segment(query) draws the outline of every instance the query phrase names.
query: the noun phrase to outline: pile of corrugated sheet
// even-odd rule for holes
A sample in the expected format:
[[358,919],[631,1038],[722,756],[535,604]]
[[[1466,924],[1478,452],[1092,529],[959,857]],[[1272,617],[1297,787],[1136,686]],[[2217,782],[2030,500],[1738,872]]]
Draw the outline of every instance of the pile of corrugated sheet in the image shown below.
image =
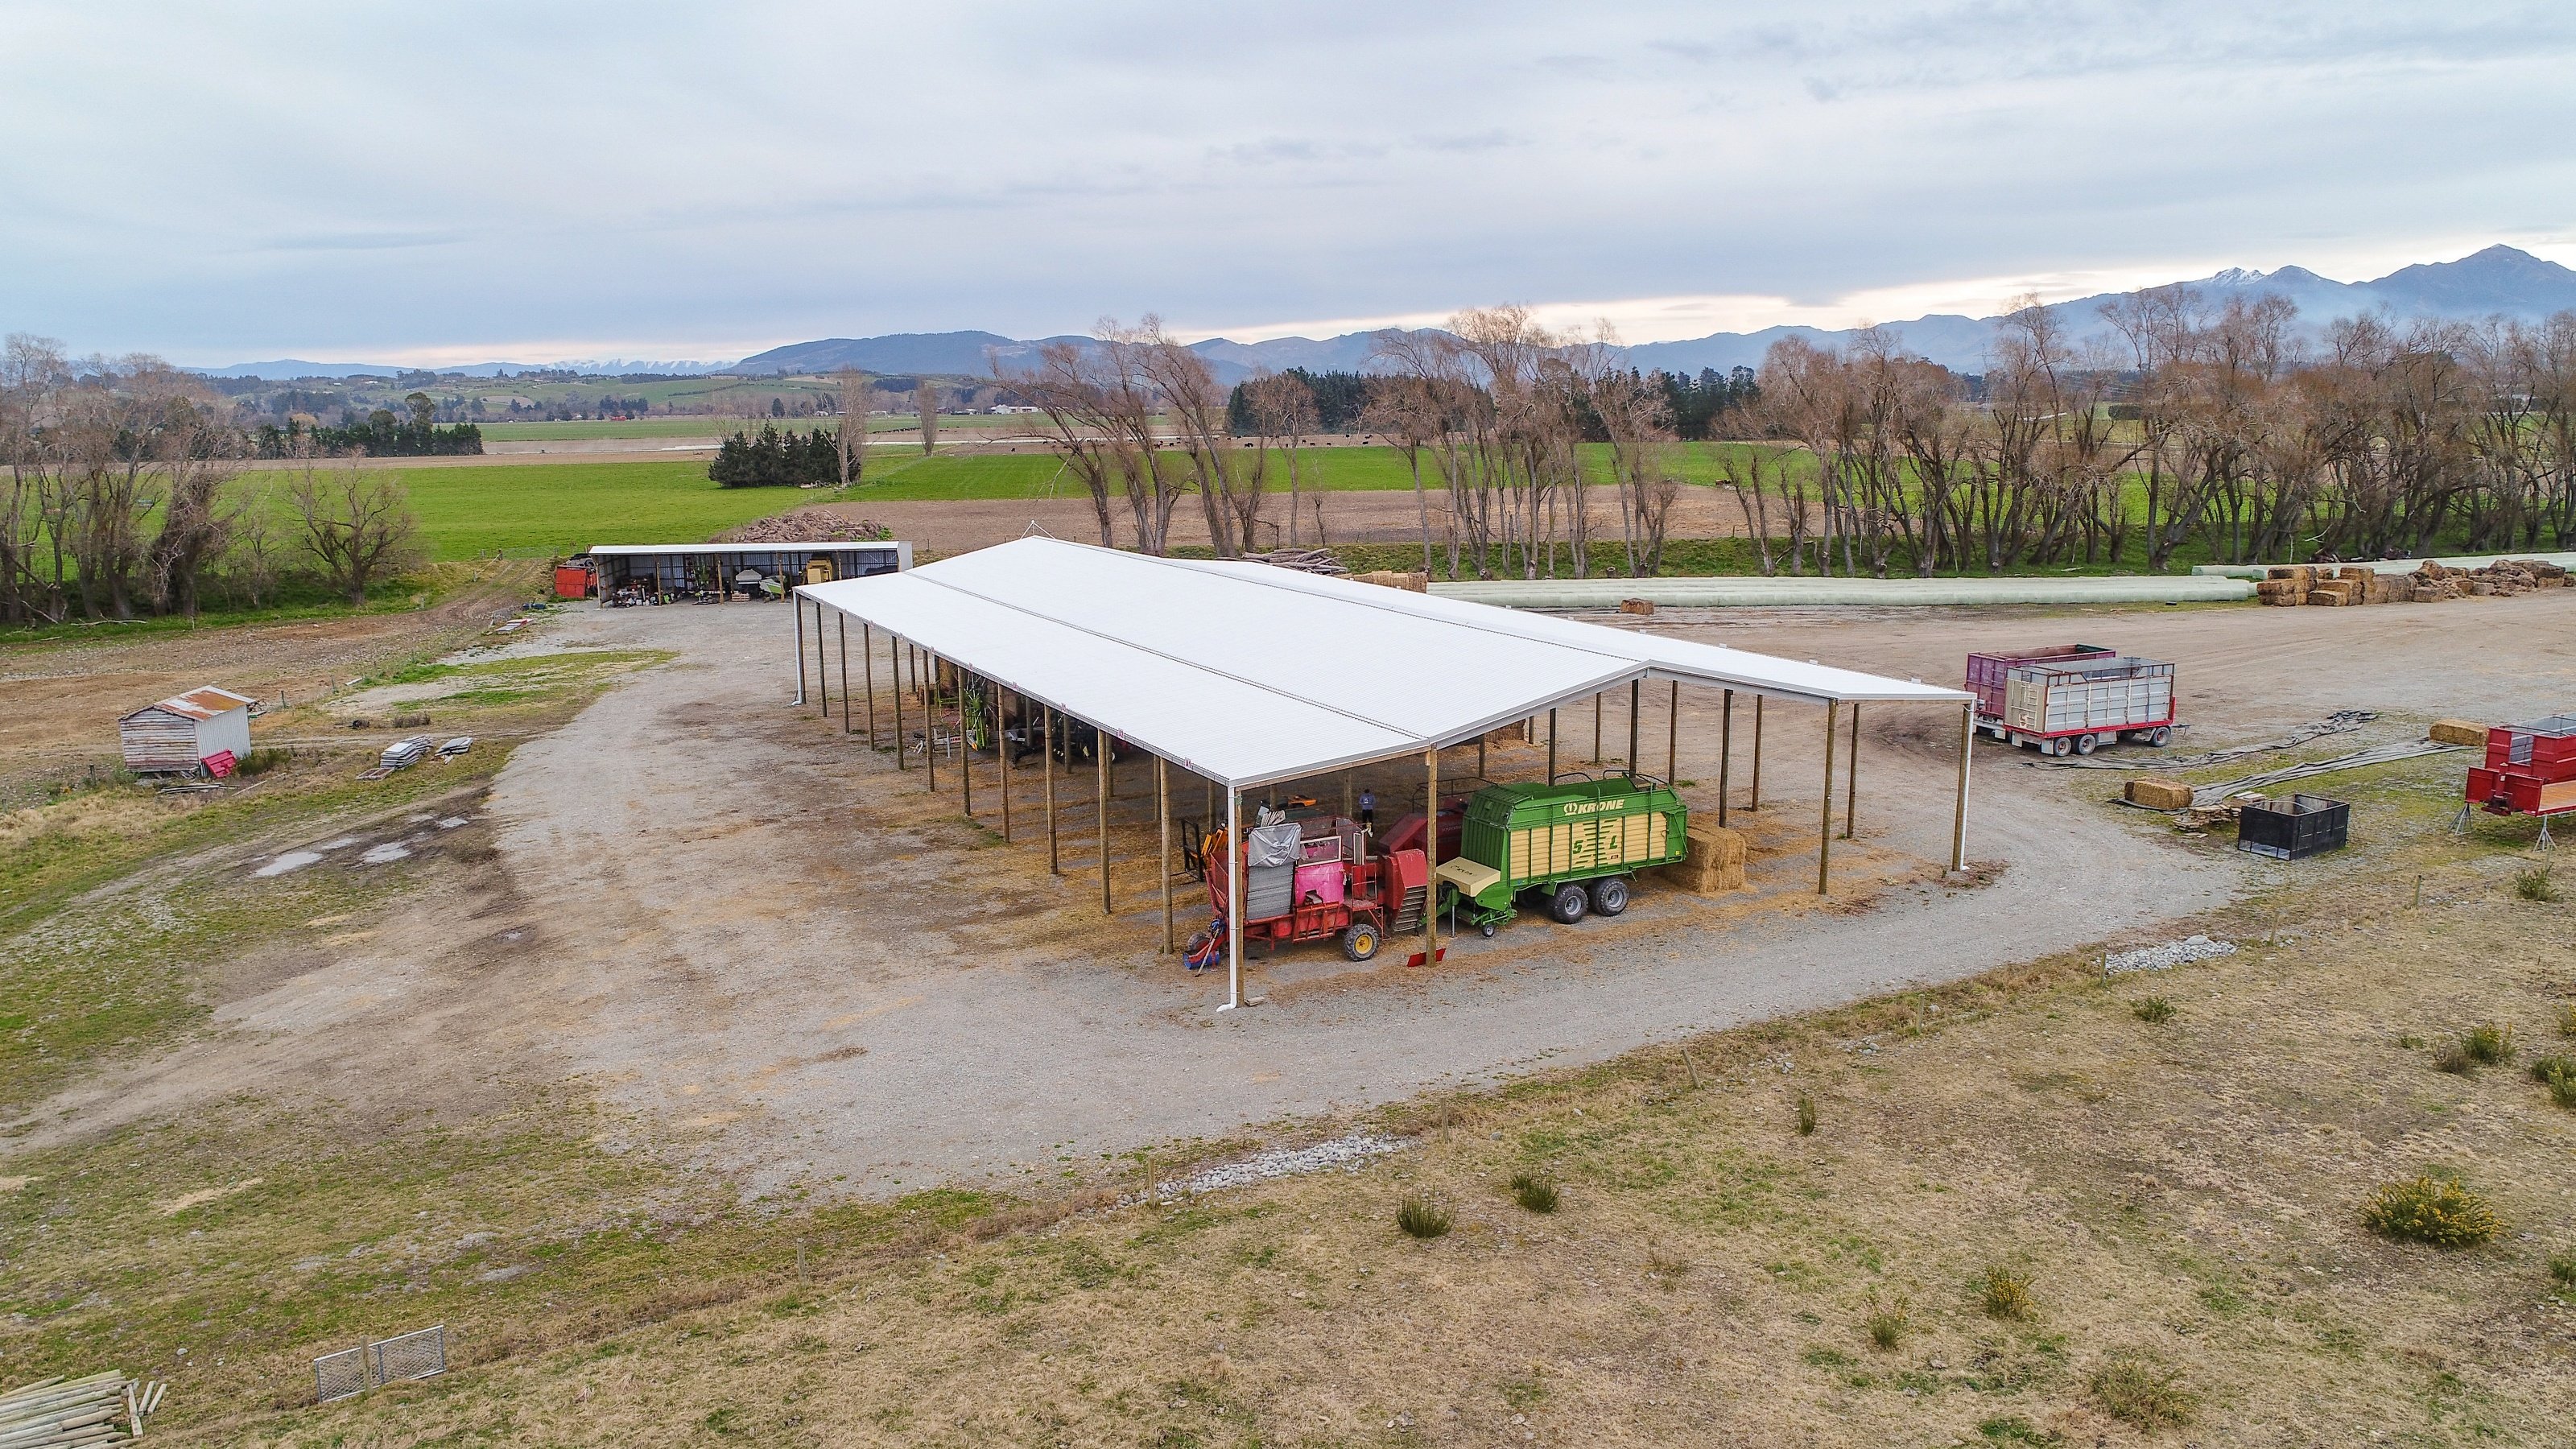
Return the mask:
[[109,1443],[140,1437],[144,1420],[158,1407],[168,1387],[166,1382],[129,1379],[120,1372],[112,1371],[73,1380],[47,1378],[0,1394],[0,1445],[13,1449],[41,1449]]

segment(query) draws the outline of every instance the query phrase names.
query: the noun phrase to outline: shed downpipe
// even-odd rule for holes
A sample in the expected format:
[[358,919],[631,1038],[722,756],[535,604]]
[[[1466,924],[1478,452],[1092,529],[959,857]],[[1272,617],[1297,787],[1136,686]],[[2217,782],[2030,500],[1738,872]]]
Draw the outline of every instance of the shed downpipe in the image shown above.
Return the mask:
[[1723,691],[1721,717],[1721,757],[1718,778],[1718,824],[1721,829],[1727,828],[1728,821],[1732,746],[1732,726],[1733,690]]
[[892,699],[893,728],[899,770],[908,769],[908,752],[902,716],[903,691],[902,686],[902,653],[904,646],[899,637],[890,635],[889,642],[890,670],[890,691]]
[[1640,766],[1640,709],[1642,694],[1642,680],[1632,680],[1628,705],[1628,741],[1625,763],[1628,772],[1633,779]]
[[798,674],[794,706],[801,707],[806,703],[805,678],[804,601],[797,595],[794,599],[795,643],[798,666]]
[[1851,712],[1848,744],[1849,756],[1846,766],[1847,781],[1844,840],[1856,839],[1856,801],[1861,705],[1856,701]]
[[[1005,844],[1012,842],[1012,814],[1011,810],[1013,755],[1000,695],[997,688],[994,701],[994,735],[999,766],[1002,831]],[[1026,711],[1024,697],[1014,694],[1024,729]]]
[[1159,834],[1158,863],[1161,886],[1164,932],[1163,952],[1168,955],[1174,951],[1174,905],[1171,863],[1171,825],[1168,762],[1158,754],[1155,761],[1158,829]]
[[961,670],[957,695],[957,725],[954,736],[958,746],[962,812],[971,824],[974,820],[972,793],[972,760],[974,749],[971,740],[969,717],[969,696],[964,675]]
[[1239,791],[1229,784],[1226,794],[1227,903],[1225,912],[1228,964],[1228,1000],[1217,1009],[1221,1012],[1242,1006],[1240,971],[1242,947],[1243,852],[1239,836]]
[[873,751],[878,745],[877,713],[873,682],[873,656],[872,633],[870,625],[862,621],[862,668],[868,723],[868,744]]
[[1110,772],[1109,739],[1107,732],[1094,725],[1097,795],[1097,830],[1101,895],[1104,914],[1114,914],[1111,889],[1109,825],[1108,812]]
[[1048,848],[1048,862],[1051,875],[1061,875],[1056,800],[1056,774],[1053,767],[1052,747],[1055,734],[1056,712],[1051,707],[1041,710],[1041,747]]
[[1426,850],[1426,879],[1423,917],[1425,945],[1424,962],[1426,969],[1437,964],[1439,959],[1437,922],[1439,847],[1439,750],[1436,743],[1427,753]]
[[1556,783],[1558,771],[1558,710],[1551,706],[1547,716],[1547,782],[1551,787]]
[[1667,767],[1666,781],[1668,785],[1674,784],[1678,781],[1677,764],[1679,706],[1679,680],[1671,681],[1668,710]]
[[1758,812],[1760,787],[1765,697],[1757,694],[1755,709],[1748,802],[1744,808],[1748,812]]
[[846,735],[851,734],[851,700],[848,682],[848,656],[846,632],[847,615],[836,613],[835,618],[841,680],[843,685],[842,732]]
[[824,621],[824,607],[819,600],[814,604],[815,616],[814,645],[816,682],[821,716],[828,720],[830,713],[828,658],[822,625]]
[[1972,702],[1962,706],[1962,717],[1957,792],[1954,812],[1953,845],[1950,868],[1954,871],[1964,870],[1965,815],[1969,796],[1972,746],[1974,736],[1973,723],[1974,706]]
[[936,737],[939,715],[935,693],[937,673],[935,659],[916,649],[915,654],[915,676],[918,683],[924,665],[928,664],[932,686],[923,694],[923,710],[925,745],[925,763],[928,790],[935,795],[938,789],[935,770],[937,747]]
[[1824,734],[1824,770],[1820,828],[1818,894],[1828,894],[1832,812],[1831,803],[1834,769],[1834,756],[1838,701],[1828,700]]

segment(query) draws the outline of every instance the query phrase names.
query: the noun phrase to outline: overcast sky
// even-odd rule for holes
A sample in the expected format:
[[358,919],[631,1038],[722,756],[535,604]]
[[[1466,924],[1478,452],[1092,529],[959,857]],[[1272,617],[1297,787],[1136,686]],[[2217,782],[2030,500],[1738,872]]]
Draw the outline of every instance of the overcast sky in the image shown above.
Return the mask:
[[1091,5],[575,4],[10,4],[0,10],[0,77],[13,113],[0,183],[0,328],[204,365],[274,357],[422,362],[580,357],[725,358],[804,338],[977,328],[1034,337],[1155,310],[1188,335],[1315,335],[1512,299],[1568,321],[1608,316],[1632,342],[1806,320],[1834,326],[1951,310],[1985,313],[2025,287],[2060,295],[2292,262],[2349,280],[2506,241],[2576,264],[2576,4],[2401,3],[1535,4]]

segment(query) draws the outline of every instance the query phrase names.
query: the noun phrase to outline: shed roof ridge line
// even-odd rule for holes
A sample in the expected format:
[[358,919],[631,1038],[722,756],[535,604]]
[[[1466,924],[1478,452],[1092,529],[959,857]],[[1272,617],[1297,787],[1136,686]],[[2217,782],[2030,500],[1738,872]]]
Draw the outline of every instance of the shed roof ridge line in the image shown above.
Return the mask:
[[[1536,643],[1601,655],[1634,663],[1644,663],[1650,661],[1588,645],[1578,645],[1464,620],[1441,619],[1445,623],[1527,643]],[[1379,603],[1363,597],[1353,597],[1345,600],[1354,606],[1415,619],[1429,619],[1433,616],[1397,607],[1391,603]],[[1194,566],[1200,562],[1223,563],[1241,560],[1180,560],[1138,553],[1127,556],[1169,567],[1180,567],[1192,572],[1203,572]],[[1277,584],[1247,572],[1241,575],[1218,575],[1222,577],[1239,577],[1242,581],[1257,587],[1271,588],[1289,592],[1306,592],[1289,586]],[[1340,597],[1330,595],[1309,593],[1307,597]],[[1115,553],[1128,554],[1126,550],[1106,550]],[[1619,630],[1604,630],[1613,635],[1619,635]],[[1085,544],[1078,547],[1096,547]],[[1582,621],[1564,621],[1575,624]]]
[[1041,620],[1094,638],[1261,691],[1276,697],[1311,706],[1362,724],[1382,729],[1403,739],[1416,740],[1427,738],[1403,726],[1348,710],[1322,700],[1297,694],[1260,680],[1243,677],[1225,670],[1028,608],[916,571],[915,577],[943,588],[1026,617]]

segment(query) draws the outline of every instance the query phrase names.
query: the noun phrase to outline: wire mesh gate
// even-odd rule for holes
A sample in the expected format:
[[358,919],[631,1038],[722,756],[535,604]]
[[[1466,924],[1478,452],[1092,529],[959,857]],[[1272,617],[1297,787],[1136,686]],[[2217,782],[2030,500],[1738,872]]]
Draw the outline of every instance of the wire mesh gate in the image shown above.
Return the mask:
[[315,1358],[314,1362],[317,1402],[324,1403],[351,1397],[376,1386],[400,1380],[415,1380],[434,1376],[446,1370],[443,1323]]

